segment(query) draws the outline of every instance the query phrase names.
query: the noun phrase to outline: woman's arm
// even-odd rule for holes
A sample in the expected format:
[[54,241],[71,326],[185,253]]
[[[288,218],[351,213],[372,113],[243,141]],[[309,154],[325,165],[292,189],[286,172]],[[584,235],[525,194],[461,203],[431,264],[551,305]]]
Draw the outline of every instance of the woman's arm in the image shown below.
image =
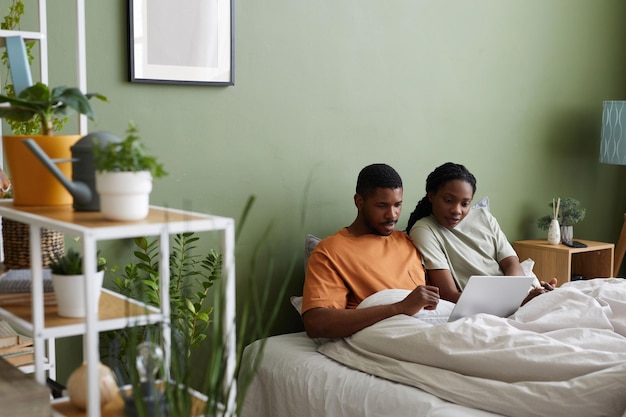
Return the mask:
[[[429,270],[427,273],[429,283],[439,288],[439,293],[442,299],[456,303],[460,295],[460,293],[449,270],[447,269],[439,269],[435,270]],[[500,262],[500,266],[505,276],[523,276],[524,273],[518,258],[514,255],[509,257],[505,258]]]
[[427,270],[427,282],[431,285],[438,287],[441,299],[456,303],[460,296],[460,292],[457,287],[449,269]]
[[502,270],[505,276],[523,276],[525,275],[522,268],[517,256],[510,256],[503,259],[499,263],[500,267]]

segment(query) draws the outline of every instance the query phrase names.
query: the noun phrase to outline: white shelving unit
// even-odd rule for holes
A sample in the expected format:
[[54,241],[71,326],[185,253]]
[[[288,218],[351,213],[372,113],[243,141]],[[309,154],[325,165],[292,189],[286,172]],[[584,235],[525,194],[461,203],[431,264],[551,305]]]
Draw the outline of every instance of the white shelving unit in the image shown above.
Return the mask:
[[[83,335],[84,359],[88,365],[88,417],[99,417],[100,413],[97,368],[99,360],[99,332],[152,323],[162,323],[164,327],[164,342],[168,356],[170,304],[168,291],[161,291],[161,310],[149,308],[141,303],[107,290],[102,290],[99,306],[96,302],[93,280],[89,278],[96,273],[97,241],[144,236],[158,236],[160,252],[160,288],[169,288],[169,244],[170,236],[178,233],[212,231],[220,232],[223,255],[223,288],[225,292],[224,333],[229,353],[226,374],[231,382],[235,369],[235,277],[234,254],[234,219],[178,210],[152,207],[146,220],[135,222],[114,222],[103,220],[100,212],[76,212],[70,207],[14,207],[11,200],[0,201],[0,216],[30,225],[31,270],[33,279],[30,305],[4,305],[0,307],[0,318],[8,321],[24,333],[33,337],[35,349],[34,371],[36,379],[45,384],[44,364],[45,342],[52,345],[55,338]],[[61,231],[67,235],[78,237],[81,242],[84,260],[83,271],[86,277],[85,293],[87,308],[85,319],[67,319],[59,317],[54,306],[45,306],[43,300],[43,276],[40,232],[42,228]]]

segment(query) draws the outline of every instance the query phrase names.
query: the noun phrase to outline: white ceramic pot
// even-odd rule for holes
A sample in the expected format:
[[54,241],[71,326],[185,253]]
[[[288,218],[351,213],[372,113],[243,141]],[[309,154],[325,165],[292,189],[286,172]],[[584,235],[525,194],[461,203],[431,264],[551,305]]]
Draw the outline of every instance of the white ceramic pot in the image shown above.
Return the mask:
[[[58,314],[63,317],[85,317],[86,313],[85,306],[85,277],[82,275],[62,275],[52,274],[51,276],[53,287],[57,302],[58,308]],[[95,286],[97,293],[96,302],[98,302],[103,281],[104,271],[98,271],[95,276]]]
[[131,221],[144,219],[148,215],[149,209],[149,196],[152,189],[152,178],[149,171],[141,171],[137,172],[96,172],[96,189],[100,198],[100,209],[105,219],[127,221]]
[[553,244],[555,245],[560,243],[561,241],[561,236],[559,223],[557,219],[552,219],[549,227],[548,234],[548,243]]

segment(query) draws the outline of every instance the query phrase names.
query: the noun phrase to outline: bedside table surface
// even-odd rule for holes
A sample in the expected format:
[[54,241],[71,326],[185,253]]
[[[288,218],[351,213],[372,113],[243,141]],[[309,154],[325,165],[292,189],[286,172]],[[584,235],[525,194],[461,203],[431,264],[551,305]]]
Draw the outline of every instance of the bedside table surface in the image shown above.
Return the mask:
[[540,247],[545,250],[563,251],[573,253],[582,252],[586,252],[590,250],[601,250],[614,248],[615,244],[611,243],[601,242],[579,239],[574,240],[587,244],[588,247],[584,248],[574,248],[561,244],[554,245],[549,243],[546,239],[537,239],[535,240],[523,240],[514,242],[514,245],[525,246]]

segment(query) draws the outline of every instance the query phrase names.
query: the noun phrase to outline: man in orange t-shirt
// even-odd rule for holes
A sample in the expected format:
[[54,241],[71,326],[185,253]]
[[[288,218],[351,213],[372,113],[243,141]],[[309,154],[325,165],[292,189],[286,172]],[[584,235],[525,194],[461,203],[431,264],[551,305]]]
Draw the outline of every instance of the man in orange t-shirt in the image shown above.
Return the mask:
[[[425,273],[420,256],[405,232],[393,230],[401,212],[403,191],[401,178],[393,168],[384,164],[374,164],[366,167],[359,173],[354,200],[358,213],[352,224],[320,242],[309,258],[305,278],[302,310],[305,329],[310,337],[345,337],[386,318],[400,314],[413,315],[423,308],[435,309],[439,300],[438,288],[425,285]],[[412,291],[405,299],[397,303],[360,309],[355,309],[363,299],[383,289],[407,289]]]

